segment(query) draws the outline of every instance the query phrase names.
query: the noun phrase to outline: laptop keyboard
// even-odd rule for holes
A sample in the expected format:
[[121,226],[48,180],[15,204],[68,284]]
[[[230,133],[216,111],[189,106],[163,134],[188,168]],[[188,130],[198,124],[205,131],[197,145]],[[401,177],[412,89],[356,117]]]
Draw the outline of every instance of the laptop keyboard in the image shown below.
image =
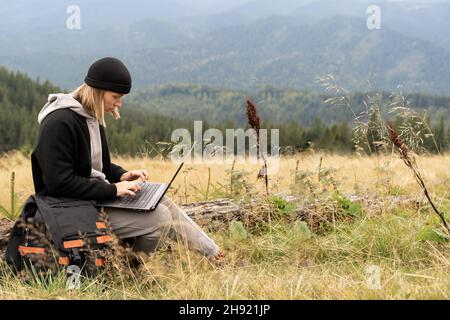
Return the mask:
[[145,206],[152,198],[155,193],[158,189],[160,185],[161,184],[145,183],[140,183],[139,185],[142,189],[138,192],[137,192],[135,197],[129,196],[122,197],[121,204],[129,206],[137,207],[137,208],[141,207],[145,207]]

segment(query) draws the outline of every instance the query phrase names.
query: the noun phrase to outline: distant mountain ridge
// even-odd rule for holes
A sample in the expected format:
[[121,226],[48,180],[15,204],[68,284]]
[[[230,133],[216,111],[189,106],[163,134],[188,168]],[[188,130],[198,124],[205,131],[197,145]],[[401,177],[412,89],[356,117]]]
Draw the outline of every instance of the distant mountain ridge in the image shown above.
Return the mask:
[[[118,1],[96,16],[90,11],[101,10],[102,1],[91,4],[84,0],[79,3],[82,8],[92,8],[83,14],[83,28],[77,31],[66,30],[64,9],[70,1],[49,0],[45,2],[30,0],[28,7],[22,2],[6,5],[0,16],[0,63],[11,69],[22,70],[35,77],[49,80],[65,88],[74,88],[80,83],[89,64],[100,56],[111,55],[123,59],[132,70],[135,87],[169,83],[185,82],[248,89],[264,85],[281,86],[319,91],[315,80],[319,75],[334,74],[342,86],[354,91],[363,90],[368,80],[376,90],[395,90],[400,86],[404,91],[444,94],[450,93],[450,33],[450,19],[450,2],[443,3],[412,1],[393,2],[385,1],[348,0],[344,1],[284,0],[277,2],[265,0],[250,2],[234,8],[230,4],[228,9],[209,14],[198,6],[189,11],[179,0],[171,0],[162,7],[153,8],[155,0],[139,6],[137,1],[131,0],[127,9],[120,13],[121,5]],[[365,10],[370,3],[379,4],[382,10],[382,30],[371,31],[366,28],[367,14]],[[38,14],[44,14],[48,8],[47,16],[55,15],[54,19],[35,20]],[[15,28],[9,27],[15,20],[21,23]],[[114,13],[121,19],[108,19]],[[32,14],[24,9],[37,10]],[[31,22],[36,20],[35,31]]]

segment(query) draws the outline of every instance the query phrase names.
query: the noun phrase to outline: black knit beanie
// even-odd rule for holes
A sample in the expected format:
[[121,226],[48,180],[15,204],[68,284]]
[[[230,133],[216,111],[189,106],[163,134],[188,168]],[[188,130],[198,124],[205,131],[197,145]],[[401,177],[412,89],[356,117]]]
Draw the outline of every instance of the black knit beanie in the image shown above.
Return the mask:
[[131,89],[131,76],[126,66],[118,59],[110,57],[106,57],[96,61],[91,65],[85,78],[85,83],[92,87],[105,90],[111,91],[122,94],[128,94]]

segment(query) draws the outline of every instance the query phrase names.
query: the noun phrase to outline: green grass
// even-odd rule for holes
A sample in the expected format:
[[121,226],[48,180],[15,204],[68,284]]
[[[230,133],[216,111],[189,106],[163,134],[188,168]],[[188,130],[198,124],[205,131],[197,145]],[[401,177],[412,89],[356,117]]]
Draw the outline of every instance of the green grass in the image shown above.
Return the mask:
[[18,201],[17,194],[15,191],[15,174],[14,170],[11,174],[10,193],[10,208],[8,209],[0,204],[0,216],[4,216],[6,219],[13,220],[17,219],[20,215],[23,206],[18,205]]
[[[264,226],[264,233],[250,233],[240,223],[211,235],[227,254],[228,264],[222,269],[216,268],[197,254],[186,251],[182,248],[157,252],[148,258],[138,274],[130,274],[118,268],[112,268],[109,272],[94,279],[84,279],[80,290],[67,291],[64,274],[48,281],[27,283],[4,272],[0,283],[0,299],[203,299],[450,299],[450,248],[448,243],[421,240],[419,234],[429,226],[428,215],[406,210],[397,209],[371,218],[364,215],[353,221],[335,222],[330,230],[320,235],[312,233],[305,224],[297,222],[271,222]],[[369,288],[366,275],[369,266],[376,266],[380,271],[380,288]]]

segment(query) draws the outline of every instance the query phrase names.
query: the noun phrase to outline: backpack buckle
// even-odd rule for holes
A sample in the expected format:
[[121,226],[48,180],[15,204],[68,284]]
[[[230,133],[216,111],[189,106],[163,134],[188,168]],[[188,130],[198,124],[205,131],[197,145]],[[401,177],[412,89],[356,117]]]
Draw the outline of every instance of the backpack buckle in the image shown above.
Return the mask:
[[80,264],[81,262],[81,258],[78,248],[71,248],[71,252],[72,260],[75,264]]

